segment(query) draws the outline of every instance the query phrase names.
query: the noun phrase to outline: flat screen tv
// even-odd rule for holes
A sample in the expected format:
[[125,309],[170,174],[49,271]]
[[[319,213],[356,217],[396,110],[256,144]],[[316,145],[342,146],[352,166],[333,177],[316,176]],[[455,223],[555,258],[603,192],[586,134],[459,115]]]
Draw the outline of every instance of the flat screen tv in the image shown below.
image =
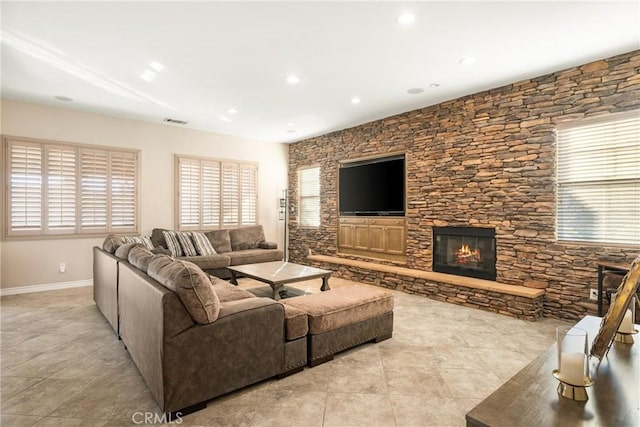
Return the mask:
[[387,215],[392,216],[405,216],[405,155],[396,156],[341,164],[339,170],[339,211],[341,215],[352,215],[375,216]]

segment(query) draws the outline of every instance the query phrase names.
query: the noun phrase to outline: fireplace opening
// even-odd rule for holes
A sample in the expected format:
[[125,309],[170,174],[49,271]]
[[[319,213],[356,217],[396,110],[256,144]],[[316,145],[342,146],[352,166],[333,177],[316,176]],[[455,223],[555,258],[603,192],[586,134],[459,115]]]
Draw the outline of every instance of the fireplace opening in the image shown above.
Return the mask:
[[496,251],[495,228],[457,227],[433,227],[433,271],[491,280],[496,280]]

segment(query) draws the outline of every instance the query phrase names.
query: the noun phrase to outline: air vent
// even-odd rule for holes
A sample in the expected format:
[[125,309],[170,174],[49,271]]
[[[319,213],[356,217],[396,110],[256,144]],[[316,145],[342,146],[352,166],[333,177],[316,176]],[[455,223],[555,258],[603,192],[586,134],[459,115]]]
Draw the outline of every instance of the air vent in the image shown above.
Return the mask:
[[165,122],[173,123],[176,124],[185,125],[189,122],[185,121],[176,119],[169,118],[165,118],[164,121]]

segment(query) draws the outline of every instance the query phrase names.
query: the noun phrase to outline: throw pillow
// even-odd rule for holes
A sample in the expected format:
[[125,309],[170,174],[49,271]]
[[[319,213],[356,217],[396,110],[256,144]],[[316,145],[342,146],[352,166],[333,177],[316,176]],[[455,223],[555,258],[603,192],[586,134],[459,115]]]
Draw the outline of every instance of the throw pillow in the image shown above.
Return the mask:
[[167,243],[167,247],[171,253],[171,256],[174,257],[182,256],[183,254],[182,249],[175,231],[168,231],[163,231],[163,235]]
[[124,242],[127,243],[138,243],[143,245],[148,249],[153,249],[154,247],[152,242],[149,236],[124,236]]
[[175,291],[195,322],[202,324],[207,324],[217,320],[220,310],[220,302],[207,275],[193,263],[182,260],[174,260],[157,254],[150,262],[148,266],[148,275],[169,289]]
[[125,243],[117,248],[115,252],[115,256],[120,259],[127,260],[128,260],[128,256],[131,249],[139,245],[139,243]]
[[191,238],[196,249],[199,255],[204,256],[215,255],[216,253],[211,243],[205,234],[198,232],[191,232]]
[[190,233],[186,232],[175,232],[185,257],[186,256],[197,256],[198,254],[191,240]]

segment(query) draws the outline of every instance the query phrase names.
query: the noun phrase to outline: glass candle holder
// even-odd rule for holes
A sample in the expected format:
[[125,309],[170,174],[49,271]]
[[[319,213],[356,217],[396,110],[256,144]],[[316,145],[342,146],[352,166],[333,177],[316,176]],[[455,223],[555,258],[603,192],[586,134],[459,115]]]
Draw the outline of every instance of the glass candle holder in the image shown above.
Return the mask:
[[[616,342],[629,343],[634,343],[632,335],[637,333],[634,326],[636,317],[635,318],[636,306],[636,301],[635,297],[632,297],[629,306],[625,312],[621,323],[617,331],[616,335],[614,339]],[[615,296],[612,297],[612,302],[615,301]]]
[[553,373],[556,378],[560,381],[558,388],[558,393],[563,397],[575,400],[586,401],[588,398],[585,387],[592,384],[589,373],[588,352],[588,339],[587,332],[581,328],[563,326],[556,328],[557,344],[557,353],[558,357],[557,368]]

